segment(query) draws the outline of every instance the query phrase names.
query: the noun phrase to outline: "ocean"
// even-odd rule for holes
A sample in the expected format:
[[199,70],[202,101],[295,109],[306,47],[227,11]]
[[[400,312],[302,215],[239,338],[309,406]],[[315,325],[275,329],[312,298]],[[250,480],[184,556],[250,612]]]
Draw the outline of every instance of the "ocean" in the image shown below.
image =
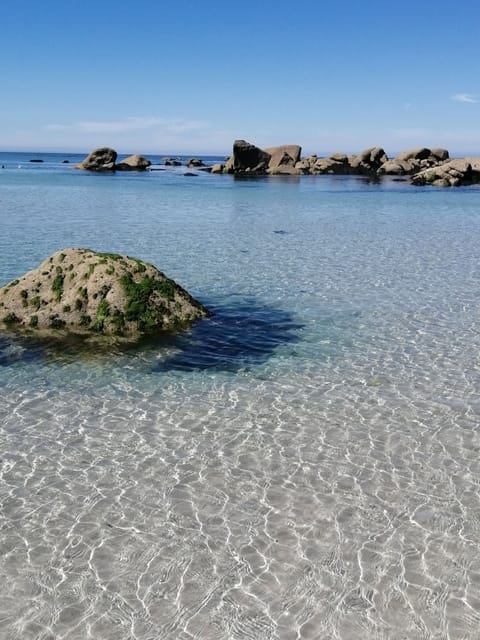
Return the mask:
[[126,254],[154,263],[215,313],[178,336],[142,342],[131,348],[85,352],[76,344],[39,343],[12,335],[0,335],[0,638],[7,640],[428,640],[471,640],[480,634],[480,261],[480,188],[417,188],[393,179],[377,181],[357,176],[315,176],[242,179],[192,170],[196,176],[185,176],[185,166],[143,173],[91,174],[71,169],[84,155],[0,153],[0,287],[34,267],[53,252],[69,246]]

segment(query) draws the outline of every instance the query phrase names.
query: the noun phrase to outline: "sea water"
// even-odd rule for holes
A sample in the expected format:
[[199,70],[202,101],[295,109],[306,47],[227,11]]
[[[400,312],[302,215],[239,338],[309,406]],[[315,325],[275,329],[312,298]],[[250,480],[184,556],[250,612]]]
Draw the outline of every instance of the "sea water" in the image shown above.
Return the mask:
[[12,335],[0,336],[0,638],[11,640],[303,639],[448,640],[472,639],[480,636],[480,266],[480,189],[419,189],[398,181],[373,182],[361,177],[322,177],[237,179],[194,171],[195,176],[185,176],[185,167],[141,173],[91,174],[70,169],[61,156],[41,155],[45,163],[28,163],[28,156],[0,153],[0,286],[38,265],[46,256],[67,246],[128,254],[154,263],[215,313],[178,337],[146,342],[126,350],[86,352],[73,345],[31,342]]

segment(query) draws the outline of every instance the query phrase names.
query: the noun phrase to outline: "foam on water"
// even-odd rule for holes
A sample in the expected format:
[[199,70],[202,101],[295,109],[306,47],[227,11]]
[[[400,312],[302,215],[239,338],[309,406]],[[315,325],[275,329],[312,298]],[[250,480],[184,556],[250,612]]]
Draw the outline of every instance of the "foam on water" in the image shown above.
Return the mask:
[[[398,184],[370,185],[353,180],[255,181],[250,183],[206,176],[186,187],[181,177],[127,180],[63,176],[44,182],[33,175],[19,187],[8,185],[0,194],[7,206],[26,211],[24,194],[37,189],[37,218],[24,218],[22,230],[5,218],[0,267],[5,283],[55,249],[77,244],[130,253],[152,261],[216,310],[214,318],[173,339],[111,354],[82,354],[74,343],[65,349],[9,337],[0,340],[0,496],[1,637],[12,639],[119,640],[193,639],[474,639],[480,627],[479,482],[480,353],[477,191],[409,190]],[[32,258],[27,249],[41,227],[41,240]]]

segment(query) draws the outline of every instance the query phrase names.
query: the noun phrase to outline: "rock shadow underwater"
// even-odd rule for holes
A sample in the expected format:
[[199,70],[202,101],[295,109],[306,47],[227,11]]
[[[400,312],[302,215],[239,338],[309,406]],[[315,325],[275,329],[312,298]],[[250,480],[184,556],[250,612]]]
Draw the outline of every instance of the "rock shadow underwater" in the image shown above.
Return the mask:
[[300,339],[300,332],[304,325],[298,322],[290,312],[251,298],[230,296],[227,302],[205,301],[214,316],[199,321],[188,330],[175,334],[163,333],[153,337],[146,337],[135,344],[88,344],[79,336],[63,337],[57,340],[51,338],[43,340],[30,336],[14,334],[0,336],[0,366],[6,367],[21,363],[25,365],[46,361],[62,363],[78,360],[83,362],[103,360],[118,361],[118,366],[122,366],[121,360],[126,357],[130,362],[138,356],[145,367],[145,355],[148,362],[155,355],[155,360],[150,368],[152,374],[164,372],[201,370],[220,371],[236,371],[264,364],[280,346],[297,343]]
[[213,312],[213,316],[196,324],[188,333],[178,334],[169,340],[169,346],[175,348],[175,353],[158,362],[153,368],[153,372],[168,371],[208,370],[217,371],[235,371],[260,365],[266,362],[278,348],[284,345],[296,343],[300,340],[299,333],[304,325],[295,320],[291,312],[268,305],[264,305],[253,299],[234,300],[227,304],[206,304]]

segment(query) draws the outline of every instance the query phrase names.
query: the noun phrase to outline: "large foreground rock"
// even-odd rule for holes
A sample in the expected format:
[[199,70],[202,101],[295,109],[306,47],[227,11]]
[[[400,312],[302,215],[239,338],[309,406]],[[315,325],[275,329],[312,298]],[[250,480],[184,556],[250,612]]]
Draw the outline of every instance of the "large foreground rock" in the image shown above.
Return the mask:
[[182,288],[152,265],[137,259],[117,254],[98,253],[87,249],[75,249],[69,248],[57,252],[47,259],[38,267],[0,289],[0,330],[25,330],[49,334],[55,332],[97,335],[115,335],[134,340],[144,334],[153,334],[185,326],[210,315],[209,311],[193,298]]

